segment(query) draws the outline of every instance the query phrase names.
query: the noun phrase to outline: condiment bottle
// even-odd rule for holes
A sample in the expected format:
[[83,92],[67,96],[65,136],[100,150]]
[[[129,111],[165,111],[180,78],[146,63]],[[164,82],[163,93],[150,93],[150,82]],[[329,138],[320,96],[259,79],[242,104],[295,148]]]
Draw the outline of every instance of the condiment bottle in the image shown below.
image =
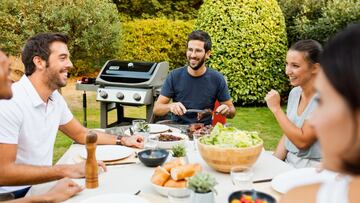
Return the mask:
[[89,131],[86,138],[86,144],[87,156],[85,168],[85,170],[86,188],[97,188],[98,186],[98,166],[95,153],[96,153],[96,149],[97,135],[94,131]]

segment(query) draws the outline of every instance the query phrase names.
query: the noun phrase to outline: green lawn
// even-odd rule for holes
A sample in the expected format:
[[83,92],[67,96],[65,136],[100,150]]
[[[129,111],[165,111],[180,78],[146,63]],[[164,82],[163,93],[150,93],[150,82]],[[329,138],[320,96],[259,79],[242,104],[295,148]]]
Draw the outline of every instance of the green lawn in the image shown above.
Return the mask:
[[[257,131],[259,132],[261,137],[264,141],[265,149],[270,150],[274,150],[281,135],[281,130],[271,112],[265,107],[249,107],[245,108],[241,107],[236,107],[237,113],[234,119],[228,119],[227,121],[230,125],[244,130]],[[97,128],[100,126],[99,121],[99,105],[95,102],[95,98],[90,97],[87,101],[94,101],[88,104],[88,128]],[[53,159],[54,163],[58,160],[71,144],[72,140],[65,136],[60,132],[59,132],[56,140]],[[138,117],[145,117],[144,108],[142,107],[129,107],[125,109],[125,115],[131,117],[131,115]],[[77,107],[71,107],[71,104],[69,104],[70,108],[77,119],[82,122],[83,120],[83,112],[81,108]],[[115,117],[114,115],[110,116],[111,117]]]

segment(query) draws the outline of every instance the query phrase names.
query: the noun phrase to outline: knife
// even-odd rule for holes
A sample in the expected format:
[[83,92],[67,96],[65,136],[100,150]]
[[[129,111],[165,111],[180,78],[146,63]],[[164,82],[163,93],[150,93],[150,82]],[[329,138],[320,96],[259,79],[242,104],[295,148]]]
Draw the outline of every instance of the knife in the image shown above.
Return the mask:
[[188,109],[187,108],[186,113],[200,113],[204,112],[204,110],[194,109]]
[[131,162],[126,162],[112,163],[105,163],[106,166],[123,165],[131,164],[135,164],[138,162],[133,161]]
[[272,181],[272,178],[268,179],[264,179],[253,181],[253,184],[259,183],[270,182]]

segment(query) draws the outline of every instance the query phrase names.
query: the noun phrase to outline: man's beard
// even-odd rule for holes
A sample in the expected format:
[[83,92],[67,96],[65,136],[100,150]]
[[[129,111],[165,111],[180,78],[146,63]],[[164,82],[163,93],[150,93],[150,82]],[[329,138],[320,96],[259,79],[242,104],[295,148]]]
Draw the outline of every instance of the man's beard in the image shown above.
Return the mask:
[[50,89],[55,90],[66,86],[66,81],[64,82],[61,80],[60,75],[63,72],[55,72],[54,70],[50,70],[51,67],[47,66],[47,71],[48,77],[47,84]]
[[192,67],[189,59],[189,63],[188,61],[190,67],[195,71],[196,71],[202,67],[202,66],[205,62],[205,57],[203,57],[198,64],[193,67],[193,65]]

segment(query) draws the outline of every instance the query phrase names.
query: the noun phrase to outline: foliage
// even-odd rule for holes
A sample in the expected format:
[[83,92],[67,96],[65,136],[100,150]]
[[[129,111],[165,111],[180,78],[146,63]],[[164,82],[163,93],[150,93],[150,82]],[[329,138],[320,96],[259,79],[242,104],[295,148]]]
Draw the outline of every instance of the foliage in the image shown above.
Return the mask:
[[187,35],[192,31],[193,25],[193,21],[189,21],[158,19],[148,19],[144,20],[136,20],[123,23],[123,30],[121,42],[122,46],[120,48],[118,56],[119,59],[133,61],[153,61],[157,62],[164,61],[168,61],[171,69],[184,65],[186,61],[185,55]]
[[279,0],[279,3],[284,14],[287,27],[288,39],[290,45],[301,39],[314,39],[324,44],[326,41],[338,31],[344,28],[348,24],[356,22],[360,20],[360,4],[359,0],[307,0],[303,1],[293,0]]
[[72,61],[75,68],[71,71],[76,74],[85,73],[85,71],[89,71],[89,67],[101,65],[105,60],[113,57],[118,47],[117,40],[119,39],[120,27],[120,21],[117,14],[115,5],[106,1],[100,0],[66,0],[56,1],[48,0],[38,1],[2,0],[0,7],[0,42],[2,48],[10,54],[14,55],[18,55],[27,38],[39,32],[62,32],[69,35],[70,39],[69,47],[72,57]]
[[171,150],[172,152],[172,156],[175,157],[185,157],[186,155],[186,150],[184,145],[174,145]]
[[155,18],[180,19],[185,20],[194,19],[200,6],[203,2],[203,0],[154,0],[148,1],[150,0],[111,0],[117,7],[118,11],[122,16],[124,20],[138,19],[140,18],[144,19]]
[[284,18],[276,0],[261,1],[253,0],[207,0],[200,8],[198,17],[195,24],[197,28],[208,32],[212,38],[213,45],[212,50],[212,55],[209,61],[208,65],[213,68],[220,71],[226,76],[231,93],[232,99],[243,104],[253,104],[264,103],[264,98],[267,92],[271,89],[275,89],[282,93],[287,92],[289,87],[284,72],[284,61],[287,45]]
[[197,193],[207,193],[212,191],[215,192],[215,188],[214,188],[217,183],[214,177],[207,173],[198,172],[193,176],[189,178],[188,184],[188,188],[192,190]]

